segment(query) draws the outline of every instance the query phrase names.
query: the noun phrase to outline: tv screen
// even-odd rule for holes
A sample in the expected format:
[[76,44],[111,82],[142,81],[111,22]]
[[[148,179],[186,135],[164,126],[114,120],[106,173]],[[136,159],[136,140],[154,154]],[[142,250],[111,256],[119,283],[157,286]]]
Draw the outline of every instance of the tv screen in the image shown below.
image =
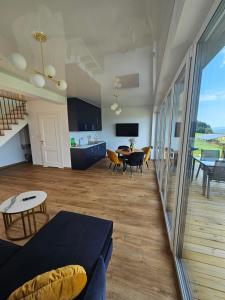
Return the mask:
[[137,123],[117,123],[116,126],[116,136],[132,137],[136,137],[138,136],[139,124]]

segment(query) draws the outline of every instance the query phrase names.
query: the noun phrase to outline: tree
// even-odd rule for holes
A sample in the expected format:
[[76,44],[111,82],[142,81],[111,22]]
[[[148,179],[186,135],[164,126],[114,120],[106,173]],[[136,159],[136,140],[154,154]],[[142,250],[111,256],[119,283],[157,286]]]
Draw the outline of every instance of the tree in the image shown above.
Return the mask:
[[198,121],[197,122],[196,127],[196,131],[197,133],[201,133],[208,134],[213,133],[213,131],[210,125],[204,122]]

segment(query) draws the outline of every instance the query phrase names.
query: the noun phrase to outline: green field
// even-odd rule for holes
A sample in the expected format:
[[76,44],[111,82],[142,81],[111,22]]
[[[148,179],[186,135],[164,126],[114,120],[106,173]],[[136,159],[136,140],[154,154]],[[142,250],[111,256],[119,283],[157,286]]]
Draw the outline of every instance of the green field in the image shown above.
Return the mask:
[[195,135],[195,142],[194,146],[199,149],[193,152],[194,156],[201,156],[201,149],[210,150],[220,150],[222,155],[223,144],[220,144],[214,143],[199,139],[198,136],[200,136],[203,134],[197,133]]

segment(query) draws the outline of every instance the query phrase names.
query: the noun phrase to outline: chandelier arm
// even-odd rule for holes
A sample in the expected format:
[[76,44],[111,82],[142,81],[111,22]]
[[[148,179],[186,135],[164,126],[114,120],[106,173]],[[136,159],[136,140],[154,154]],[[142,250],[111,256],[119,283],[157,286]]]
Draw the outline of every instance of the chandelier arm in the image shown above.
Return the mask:
[[45,74],[45,71],[44,68],[45,70],[44,66],[44,62],[43,49],[42,41],[40,41],[41,53],[42,69],[43,74]]

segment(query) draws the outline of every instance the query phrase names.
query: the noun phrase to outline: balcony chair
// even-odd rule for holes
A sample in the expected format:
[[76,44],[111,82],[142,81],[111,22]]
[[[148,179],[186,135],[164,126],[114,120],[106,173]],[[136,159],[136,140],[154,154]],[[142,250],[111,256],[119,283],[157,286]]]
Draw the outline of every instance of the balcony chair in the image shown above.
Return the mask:
[[146,163],[147,167],[148,168],[149,168],[148,161],[150,160],[151,152],[152,148],[150,147],[145,147],[141,149],[143,150],[145,155],[144,158],[144,162]]
[[114,164],[113,171],[114,171],[119,167],[121,166],[123,162],[122,159],[121,159],[117,156],[116,152],[107,149],[107,155],[110,161],[109,169],[111,168],[112,164]]
[[135,167],[135,166],[141,170],[141,173],[143,173],[142,166],[143,166],[144,154],[145,156],[144,152],[134,152],[132,153],[128,156],[126,161],[125,163],[130,166],[130,171],[132,176],[133,174],[133,167]]
[[208,177],[207,193],[207,197],[209,198],[210,192],[210,185],[211,181],[215,181],[219,183],[225,183],[225,160],[217,160],[215,163],[214,169],[213,167],[209,172]]
[[[219,159],[220,155],[220,150],[207,150],[201,149],[201,160],[206,161],[217,161],[215,160]],[[196,180],[198,177],[200,169],[202,169],[202,165],[200,162],[196,176]]]

